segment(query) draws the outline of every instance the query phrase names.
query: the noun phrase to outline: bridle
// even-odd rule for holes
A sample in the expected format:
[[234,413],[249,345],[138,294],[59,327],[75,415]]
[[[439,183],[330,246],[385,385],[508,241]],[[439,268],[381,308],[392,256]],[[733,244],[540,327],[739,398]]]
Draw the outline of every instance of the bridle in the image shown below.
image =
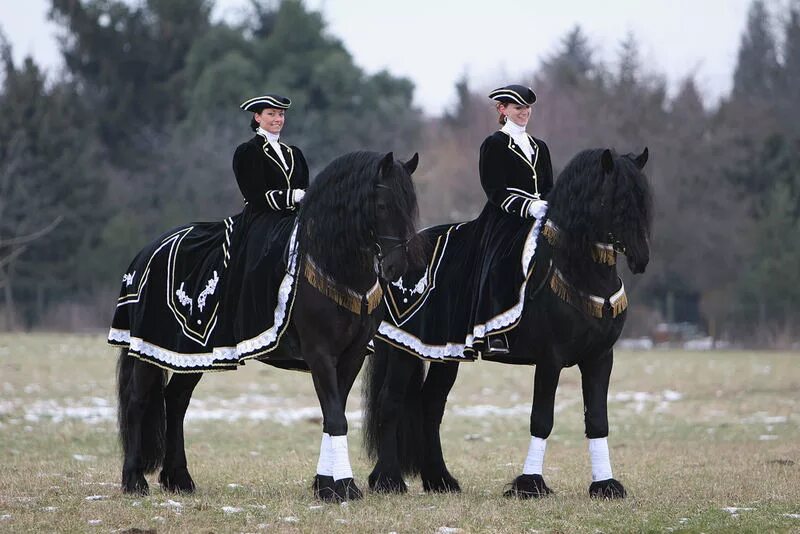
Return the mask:
[[[407,253],[408,249],[408,244],[411,238],[403,238],[396,236],[380,234],[373,229],[371,234],[374,241],[373,246],[376,265],[376,273],[384,280],[383,261],[398,248],[402,248],[403,252]],[[382,184],[376,184],[375,188],[391,190],[389,186]],[[389,246],[385,243],[382,246],[381,242],[384,242],[395,243]]]

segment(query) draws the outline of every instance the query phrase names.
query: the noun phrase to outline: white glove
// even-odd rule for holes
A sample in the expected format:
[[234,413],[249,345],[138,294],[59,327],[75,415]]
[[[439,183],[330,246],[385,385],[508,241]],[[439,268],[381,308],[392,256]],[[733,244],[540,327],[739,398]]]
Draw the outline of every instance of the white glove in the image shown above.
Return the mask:
[[541,219],[545,215],[547,211],[548,205],[547,201],[541,200],[535,200],[530,203],[528,210],[528,216],[537,219]]
[[298,204],[301,202],[305,195],[305,190],[301,189],[294,189],[292,194],[293,196],[293,202],[294,204]]

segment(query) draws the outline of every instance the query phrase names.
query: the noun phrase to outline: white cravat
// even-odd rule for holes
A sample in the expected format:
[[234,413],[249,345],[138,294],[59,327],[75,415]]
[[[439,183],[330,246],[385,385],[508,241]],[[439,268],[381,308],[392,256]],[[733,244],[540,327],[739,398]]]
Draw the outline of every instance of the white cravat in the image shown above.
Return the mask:
[[286,170],[289,168],[284,158],[282,151],[278,142],[279,140],[279,135],[271,133],[263,129],[259,126],[256,133],[266,138],[271,147],[274,149]]
[[524,126],[519,126],[508,118],[501,130],[509,135],[519,146],[528,158],[530,160],[532,160],[533,151],[527,134]]

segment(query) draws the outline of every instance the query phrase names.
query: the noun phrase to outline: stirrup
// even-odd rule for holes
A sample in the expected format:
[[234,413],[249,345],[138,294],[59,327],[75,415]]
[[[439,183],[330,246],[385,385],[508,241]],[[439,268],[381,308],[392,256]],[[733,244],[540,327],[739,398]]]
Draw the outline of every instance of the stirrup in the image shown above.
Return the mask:
[[499,337],[495,337],[489,339],[487,343],[488,348],[485,355],[507,355],[510,351],[506,342],[503,338]]

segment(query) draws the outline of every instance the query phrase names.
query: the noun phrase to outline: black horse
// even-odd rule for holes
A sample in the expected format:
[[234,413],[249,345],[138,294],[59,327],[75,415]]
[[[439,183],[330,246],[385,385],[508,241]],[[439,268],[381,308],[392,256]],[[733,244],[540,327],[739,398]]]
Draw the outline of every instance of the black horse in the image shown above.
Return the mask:
[[[281,347],[289,346],[291,354],[264,362],[280,367],[309,369],[323,413],[323,444],[318,472],[313,485],[315,495],[324,500],[343,500],[361,498],[361,493],[353,480],[347,451],[345,406],[352,385],[363,363],[368,344],[381,321],[380,290],[376,277],[395,281],[406,269],[410,253],[407,243],[415,234],[417,203],[411,176],[418,163],[417,155],[405,163],[394,161],[392,153],[356,152],[339,157],[326,168],[310,186],[298,217],[301,256],[305,259],[305,277],[299,278],[286,342],[281,341]],[[159,481],[166,490],[191,493],[196,486],[188,471],[184,445],[184,416],[194,389],[202,377],[202,372],[173,373],[167,384],[167,371],[131,355],[123,348],[118,362],[119,433],[124,455],[122,490],[128,493],[147,494],[148,485],[144,475],[161,467]]]
[[[649,156],[646,148],[641,155],[617,155],[609,150],[596,149],[579,152],[564,169],[550,194],[548,219],[538,238],[536,265],[527,286],[524,306],[518,329],[519,334],[510,354],[496,361],[536,365],[530,426],[531,446],[523,473],[514,480],[504,495],[522,498],[538,497],[551,493],[542,476],[543,446],[553,427],[555,395],[561,369],[578,364],[581,372],[585,414],[585,433],[589,439],[593,468],[593,482],[588,490],[591,496],[614,498],[626,496],[622,484],[612,477],[606,440],[608,434],[607,395],[613,360],[613,347],[625,323],[627,300],[615,267],[617,251],[625,254],[632,273],[643,273],[648,263],[652,205],[650,189],[642,170]],[[365,425],[364,440],[371,457],[377,460],[368,482],[374,491],[405,493],[404,474],[421,474],[424,490],[434,492],[461,491],[458,482],[448,471],[442,454],[439,430],[448,394],[457,378],[458,362],[432,362],[425,376],[422,360],[394,345],[376,341],[376,354],[367,365],[364,393]]]

